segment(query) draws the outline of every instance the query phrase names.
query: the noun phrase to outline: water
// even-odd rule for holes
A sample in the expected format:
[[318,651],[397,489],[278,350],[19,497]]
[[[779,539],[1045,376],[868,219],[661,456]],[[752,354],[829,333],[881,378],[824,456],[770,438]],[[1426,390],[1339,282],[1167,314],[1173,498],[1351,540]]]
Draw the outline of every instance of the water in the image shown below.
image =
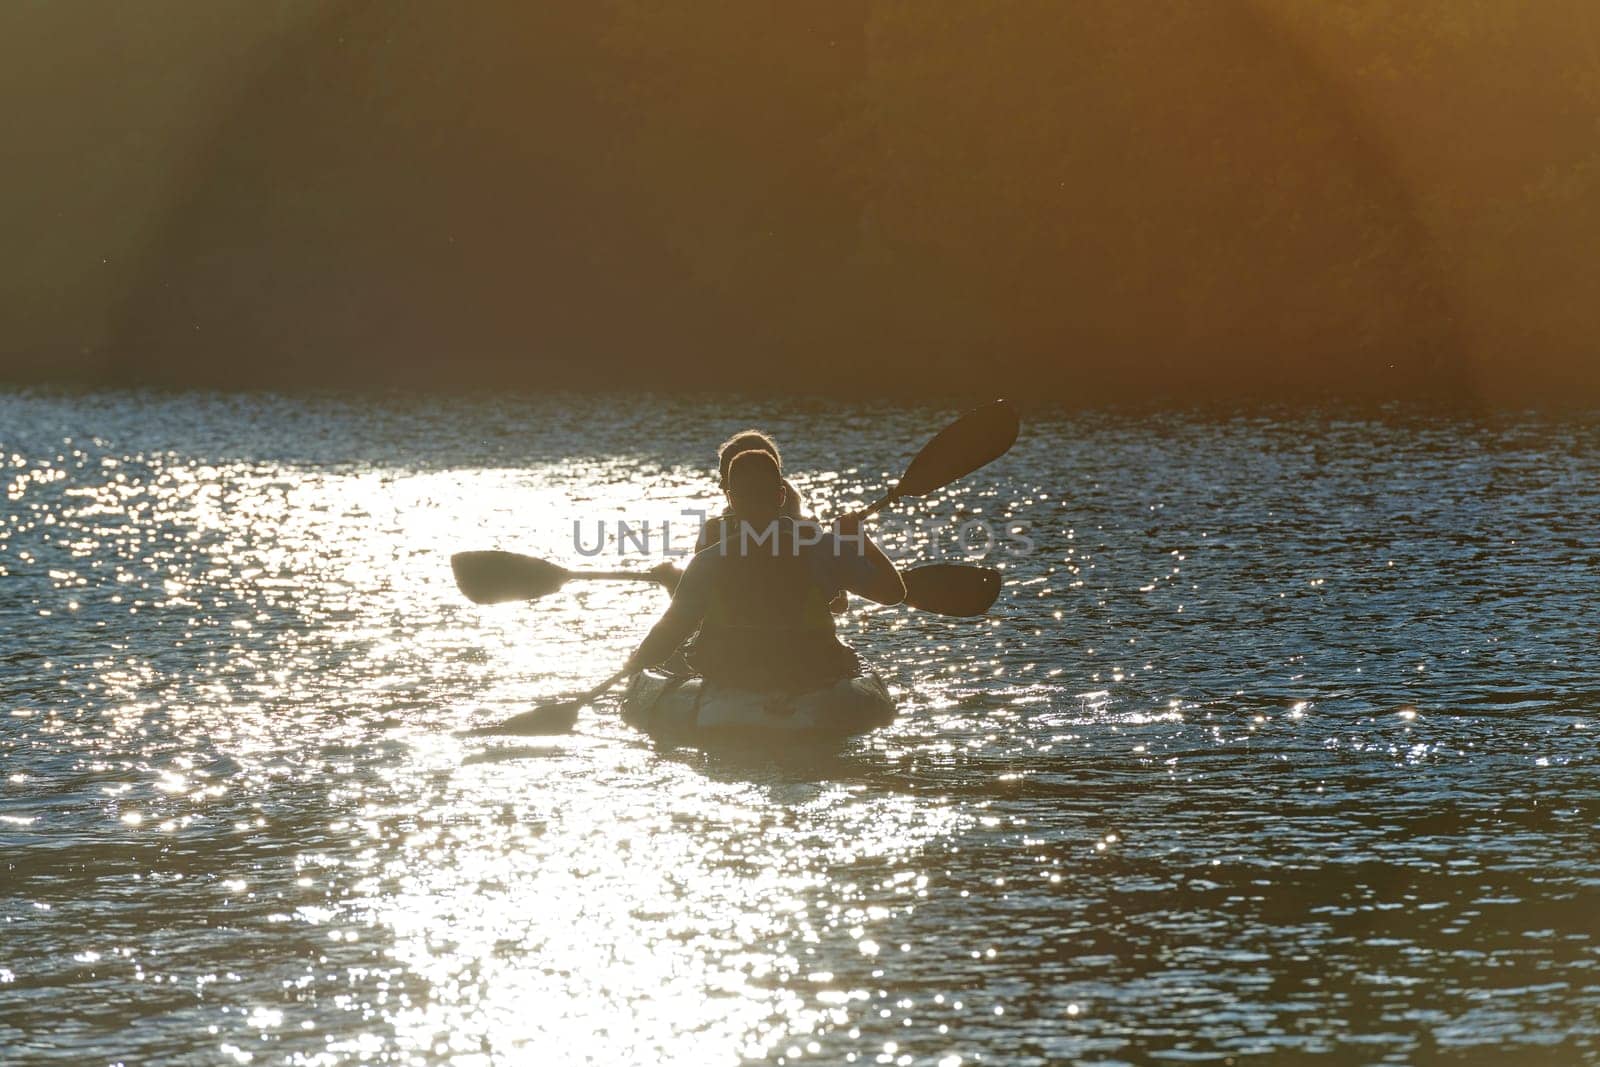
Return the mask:
[[1578,1062],[1600,1058],[1600,701],[1594,625],[1600,610],[1600,421],[1418,417],[1037,415],[1010,456],[911,512],[933,523],[900,549],[905,559],[951,546],[954,517],[994,522],[1008,585],[990,619],[958,622],[858,605],[843,628],[898,690],[902,719],[836,753],[711,754],[655,748],[600,704],[569,738],[466,740],[451,735],[609,674],[663,603],[650,587],[579,582],[537,604],[473,607],[455,593],[445,560],[459,548],[506,547],[574,562],[572,520],[659,519],[712,499],[711,444],[748,421],[772,427],[801,486],[829,504],[871,497],[949,413],[618,397],[430,402],[9,392],[0,408],[0,1059],[7,1063],[886,1063],[1205,1062],[1260,1055],[1403,1063],[1450,1052],[1486,1062]]

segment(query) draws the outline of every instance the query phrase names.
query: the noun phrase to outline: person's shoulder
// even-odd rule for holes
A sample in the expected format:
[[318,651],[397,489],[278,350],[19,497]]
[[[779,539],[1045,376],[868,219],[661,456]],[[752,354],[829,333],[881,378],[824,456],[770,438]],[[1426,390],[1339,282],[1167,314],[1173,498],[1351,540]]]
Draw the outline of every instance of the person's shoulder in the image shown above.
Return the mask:
[[710,516],[703,521],[697,542],[697,551],[702,550],[706,547],[714,545],[722,539],[725,534],[729,513],[725,511],[720,514]]
[[779,517],[779,532],[784,544],[791,546],[791,550],[796,553],[813,551],[820,545],[826,543],[828,536],[827,528],[814,518],[783,515]]
[[704,589],[707,583],[715,580],[715,574],[722,561],[721,543],[714,543],[692,554],[686,564],[674,596],[692,595]]
[[811,557],[817,574],[823,577],[826,583],[838,590],[860,579],[865,570],[870,568],[860,540],[842,536],[834,526],[807,520],[814,531],[807,552]]
[[825,559],[833,557],[837,550],[837,541],[831,529],[815,519],[807,518],[793,521],[792,528],[796,553]]
[[718,539],[697,550],[692,556],[687,564],[686,569],[698,566],[702,569],[715,566],[715,561],[725,556],[723,540]]
[[813,517],[790,518],[785,516],[786,529],[796,540],[798,548],[808,551],[812,551],[831,542],[831,535],[827,526]]

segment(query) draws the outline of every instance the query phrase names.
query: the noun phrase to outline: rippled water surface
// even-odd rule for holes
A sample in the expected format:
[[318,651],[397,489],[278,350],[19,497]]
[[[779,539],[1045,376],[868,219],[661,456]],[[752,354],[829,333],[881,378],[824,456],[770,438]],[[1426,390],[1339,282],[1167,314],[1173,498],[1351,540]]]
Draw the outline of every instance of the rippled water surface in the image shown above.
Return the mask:
[[750,421],[774,430],[793,476],[826,511],[871,497],[951,413],[618,397],[431,402],[0,392],[0,1060],[9,1063],[732,1063],[742,1059],[907,1064],[1193,1061],[1328,1056],[1338,1062],[1593,1062],[1600,1057],[1600,538],[1600,421],[1303,415],[1208,417],[1033,414],[1009,457],[902,515],[928,520],[898,544],[902,560],[955,552],[988,521],[1008,583],[990,619],[959,621],[856,605],[843,628],[898,692],[900,721],[837,752],[713,753],[660,748],[621,725],[605,700],[567,738],[466,740],[453,735],[606,676],[642,635],[664,595],[649,586],[577,582],[536,603],[473,607],[455,592],[446,560],[461,548],[505,547],[580,565],[572,522],[659,520],[713,501],[712,445]]

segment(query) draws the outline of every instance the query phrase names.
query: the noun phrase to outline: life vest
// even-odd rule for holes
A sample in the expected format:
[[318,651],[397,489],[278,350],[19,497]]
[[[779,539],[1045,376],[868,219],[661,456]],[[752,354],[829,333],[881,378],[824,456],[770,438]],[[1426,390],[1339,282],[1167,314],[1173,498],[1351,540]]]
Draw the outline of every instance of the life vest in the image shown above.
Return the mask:
[[[689,649],[689,664],[710,681],[739,688],[803,689],[817,687],[860,673],[859,662],[852,651],[838,640],[828,602],[834,591],[818,585],[806,554],[793,553],[793,524],[783,522],[776,551],[771,541],[749,546],[742,555],[734,543],[720,563],[699,632]],[[729,534],[737,541],[739,534],[730,528]]]

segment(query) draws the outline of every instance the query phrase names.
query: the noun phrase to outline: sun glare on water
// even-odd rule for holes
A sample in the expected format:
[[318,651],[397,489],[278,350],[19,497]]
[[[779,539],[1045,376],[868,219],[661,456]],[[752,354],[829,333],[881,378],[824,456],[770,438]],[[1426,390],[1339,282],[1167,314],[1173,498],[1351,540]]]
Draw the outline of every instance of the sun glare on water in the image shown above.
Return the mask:
[[939,1063],[1344,1054],[1410,1061],[1450,1047],[1475,1057],[1579,1061],[1593,1051],[1594,994],[1583,975],[1593,911],[1591,589],[1580,582],[1599,450],[1593,426],[1090,416],[1041,420],[994,471],[902,508],[946,532],[975,515],[1028,526],[1032,549],[995,555],[1007,579],[1000,601],[979,620],[855,604],[839,625],[895,691],[900,718],[837,752],[710,753],[656,744],[620,722],[614,696],[585,709],[572,733],[550,738],[458,736],[592,685],[617,668],[667,602],[656,585],[576,580],[534,603],[470,604],[453,584],[451,553],[500,547],[581,569],[645,568],[658,559],[617,553],[616,520],[684,523],[683,509],[716,503],[706,429],[768,424],[819,511],[870,500],[933,420],[925,410],[853,412],[825,423],[807,408],[576,397],[415,406],[264,397],[0,394],[0,557],[0,1048],[7,1063],[150,1062],[332,1064]]
[[[645,566],[655,560],[580,557],[573,548],[572,521],[612,520],[639,508],[621,471],[578,471],[589,498],[575,508],[569,487],[512,470],[397,474],[371,471],[229,482],[231,491],[187,512],[203,536],[247,545],[244,530],[262,523],[286,524],[277,548],[252,561],[263,575],[293,570],[305,577],[295,609],[333,622],[327,637],[364,667],[346,675],[345,707],[388,711],[394,756],[374,770],[329,782],[346,848],[305,850],[296,865],[348,890],[339,905],[312,904],[296,913],[300,921],[333,927],[334,942],[349,946],[374,933],[406,980],[359,1008],[421,1062],[489,1063],[525,1053],[553,1063],[730,1063],[804,1047],[817,1032],[850,1021],[845,1007],[869,1000],[875,943],[864,929],[889,910],[866,901],[900,893],[922,842],[952,828],[937,806],[820,785],[709,779],[692,765],[670,765],[672,804],[661,806],[660,758],[601,712],[577,736],[486,745],[454,738],[447,730],[517,713],[554,693],[585,687],[624,658],[665,601],[653,585],[576,582],[546,602],[478,607],[462,601],[443,562],[461,546],[521,549],[573,566]],[[291,670],[261,706],[314,701],[316,686]],[[855,987],[817,962],[842,948],[861,963]],[[863,883],[834,884],[827,871],[857,866]]]

